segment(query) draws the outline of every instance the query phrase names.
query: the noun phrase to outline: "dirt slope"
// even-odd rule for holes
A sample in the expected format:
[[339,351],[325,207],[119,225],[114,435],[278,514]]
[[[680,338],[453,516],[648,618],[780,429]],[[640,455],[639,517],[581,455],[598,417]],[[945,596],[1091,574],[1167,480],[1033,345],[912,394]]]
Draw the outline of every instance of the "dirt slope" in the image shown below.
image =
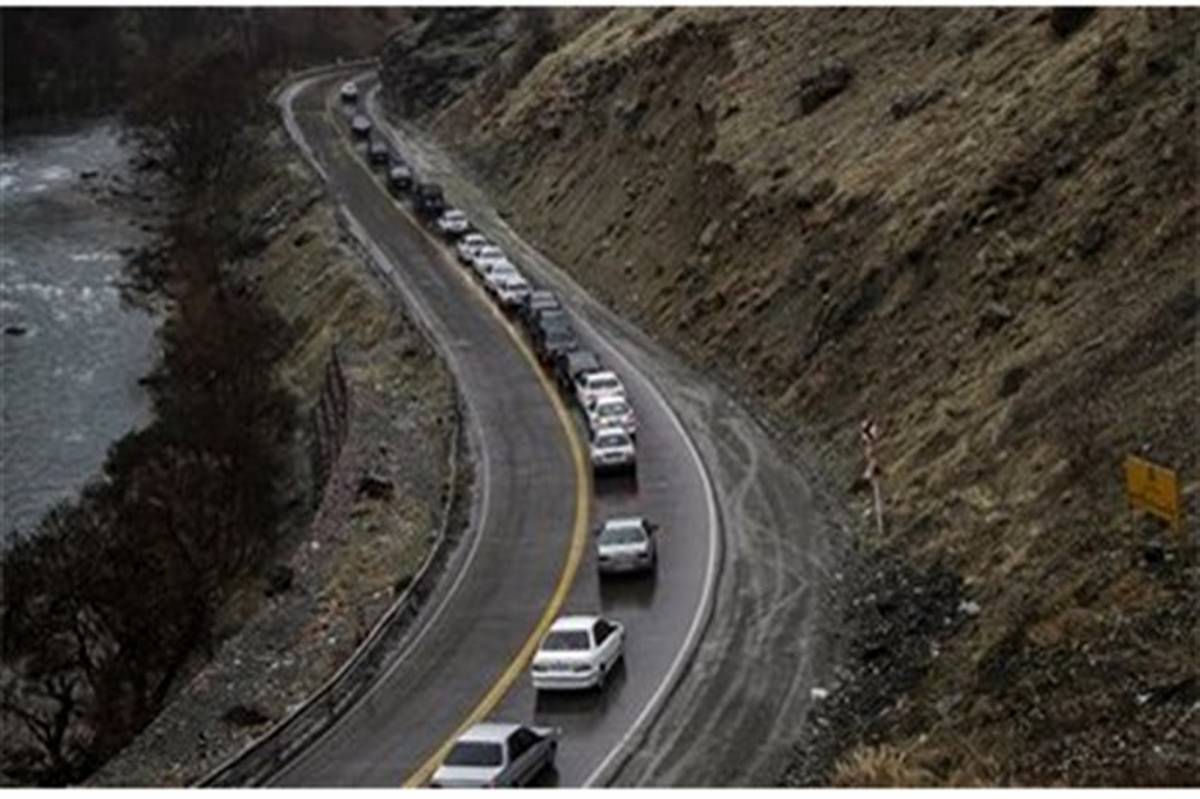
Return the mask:
[[[844,745],[861,748],[819,779],[844,782],[1194,783],[1200,768],[1200,681],[1197,676],[1197,573],[1178,543],[1151,524],[1133,525],[1123,500],[1120,463],[1136,451],[1179,470],[1191,513],[1186,532],[1195,541],[1197,502],[1196,88],[1198,15],[1193,11],[1117,10],[1060,16],[1044,10],[622,9],[576,20],[533,64],[500,53],[450,96],[409,109],[467,160],[515,225],[607,302],[746,394],[761,412],[784,420],[821,449],[823,464],[866,508],[857,425],[869,413],[882,423],[888,530],[882,542],[863,524],[869,546],[902,556],[918,569],[947,569],[963,580],[968,620],[932,647],[912,691],[855,706],[853,723],[839,723],[836,701],[827,711]],[[902,618],[908,597],[898,593],[899,612],[873,594],[850,603],[850,625],[864,613]],[[385,86],[399,108],[406,88],[386,78],[407,68],[404,49],[385,49]],[[799,765],[763,780],[808,781],[812,770]],[[422,44],[425,51],[455,46],[454,31]],[[862,646],[850,672],[872,669]]]

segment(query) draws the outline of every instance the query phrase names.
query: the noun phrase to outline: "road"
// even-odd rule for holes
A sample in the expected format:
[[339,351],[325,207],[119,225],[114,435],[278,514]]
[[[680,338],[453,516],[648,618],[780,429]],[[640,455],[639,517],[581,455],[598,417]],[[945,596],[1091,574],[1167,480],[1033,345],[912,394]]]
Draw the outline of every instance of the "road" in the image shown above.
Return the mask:
[[[523,237],[496,209],[486,190],[487,175],[474,175],[417,126],[392,116],[388,131],[395,145],[422,174],[442,184],[453,203],[466,211],[476,225],[512,255],[527,275],[558,292],[574,310],[576,326],[595,343],[601,357],[630,371],[653,376],[653,388],[666,398],[699,452],[714,489],[721,525],[717,586],[701,638],[664,705],[647,714],[648,729],[632,733],[596,782],[626,786],[719,786],[776,784],[817,687],[837,690],[833,666],[839,630],[823,618],[818,597],[841,579],[837,567],[854,525],[807,443],[784,446],[784,431],[769,428],[725,386],[681,360],[633,324],[593,298],[571,275]],[[377,120],[385,117],[376,92],[369,92],[369,105]]]
[[[583,432],[579,414],[568,411],[538,372],[514,328],[495,309],[446,247],[427,234],[404,207],[390,197],[348,137],[344,114],[332,99],[345,74],[303,80],[283,94],[287,124],[315,160],[345,212],[372,243],[388,280],[430,331],[449,361],[468,409],[472,450],[478,457],[471,536],[457,553],[446,578],[426,607],[411,641],[367,696],[275,778],[276,784],[292,786],[394,786],[426,776],[431,759],[465,721],[482,715],[562,726],[557,783],[577,786],[605,779],[621,748],[667,694],[699,636],[715,583],[719,522],[713,491],[700,457],[676,415],[644,371],[625,361],[590,327],[582,338],[620,371],[639,416],[639,475],[636,483],[606,479],[593,485],[581,459]],[[626,623],[628,646],[625,666],[602,693],[538,701],[529,686],[524,661],[559,603],[563,612],[603,612]],[[603,518],[626,513],[643,513],[661,524],[659,573],[656,580],[628,580],[600,585],[587,532]]]

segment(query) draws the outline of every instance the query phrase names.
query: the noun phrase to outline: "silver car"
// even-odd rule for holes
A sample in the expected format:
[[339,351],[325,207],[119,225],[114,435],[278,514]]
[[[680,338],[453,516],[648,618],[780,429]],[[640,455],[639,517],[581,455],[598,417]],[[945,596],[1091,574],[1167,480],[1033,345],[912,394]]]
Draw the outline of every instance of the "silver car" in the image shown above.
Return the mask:
[[621,471],[636,473],[636,453],[634,443],[623,427],[607,427],[596,430],[590,445],[590,458],[594,473],[599,474],[604,472]]
[[598,570],[601,575],[635,572],[655,572],[657,564],[656,544],[654,534],[659,526],[641,517],[608,519],[597,531],[597,558]]
[[555,728],[534,727],[513,723],[493,722],[476,724],[460,736],[433,776],[430,786],[444,788],[489,787],[506,787],[526,785],[545,769],[554,767],[559,731]]

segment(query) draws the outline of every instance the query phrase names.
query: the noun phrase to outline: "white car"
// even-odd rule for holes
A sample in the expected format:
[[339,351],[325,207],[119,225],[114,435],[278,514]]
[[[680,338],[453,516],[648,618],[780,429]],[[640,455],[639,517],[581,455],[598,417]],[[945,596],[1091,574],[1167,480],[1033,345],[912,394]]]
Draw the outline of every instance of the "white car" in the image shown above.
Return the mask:
[[481,234],[477,233],[467,233],[457,244],[457,252],[458,260],[465,264],[472,264],[480,249],[489,244],[488,240]]
[[485,286],[490,293],[497,294],[501,285],[511,280],[524,279],[513,264],[506,261],[492,263],[484,278]]
[[553,767],[557,748],[558,729],[533,727],[512,723],[481,723],[473,726],[457,739],[446,758],[433,775],[429,786],[439,788],[502,787],[526,785],[544,769]]
[[641,517],[609,519],[597,532],[597,560],[598,570],[601,575],[631,572],[655,572],[657,563],[656,546],[654,535],[659,526]]
[[507,257],[501,248],[493,244],[487,244],[478,249],[472,261],[472,264],[475,270],[480,277],[485,277],[493,264],[504,262],[508,262]]
[[607,427],[596,430],[590,444],[590,460],[595,473],[615,471],[625,471],[636,472],[636,453],[633,440],[622,427]]
[[358,98],[358,89],[356,84],[352,81],[348,81],[341,86],[340,93],[342,100],[349,103],[356,102]]
[[465,213],[457,209],[452,208],[447,210],[437,219],[436,224],[439,231],[445,236],[449,238],[457,237],[467,233],[470,227],[470,223]]
[[575,390],[576,400],[581,408],[588,409],[600,398],[606,396],[625,396],[625,388],[615,373],[607,370],[583,373],[577,377],[575,384]]
[[501,305],[508,309],[518,308],[531,293],[531,286],[524,278],[519,276],[515,278],[508,278],[501,283],[496,290],[496,296]]
[[584,690],[603,686],[612,668],[623,658],[625,629],[619,622],[596,616],[565,616],[555,621],[535,656],[532,665],[532,682],[536,690]]
[[623,428],[631,437],[636,438],[637,430],[637,420],[636,415],[632,407],[624,396],[613,394],[599,397],[591,407],[586,409],[589,430],[593,432],[603,428],[615,426]]
[[352,133],[358,138],[365,139],[369,137],[372,127],[371,121],[366,115],[358,114],[353,117],[351,124]]

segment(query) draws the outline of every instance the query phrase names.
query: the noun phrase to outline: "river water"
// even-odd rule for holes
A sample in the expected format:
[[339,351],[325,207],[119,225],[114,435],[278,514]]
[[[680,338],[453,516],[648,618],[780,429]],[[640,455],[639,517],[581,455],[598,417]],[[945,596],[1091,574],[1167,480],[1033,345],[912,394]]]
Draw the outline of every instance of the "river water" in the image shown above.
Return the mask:
[[[130,152],[119,142],[116,129],[100,122],[67,135],[7,137],[0,154],[0,337],[0,543],[9,538],[13,529],[33,526],[45,510],[62,499],[73,497],[87,480],[99,474],[109,444],[150,419],[150,399],[138,380],[154,367],[156,315],[124,302],[118,287],[129,254],[150,240],[131,210],[102,200],[104,193],[92,185],[126,173]],[[101,176],[86,180],[80,174],[87,170],[100,170]]]

